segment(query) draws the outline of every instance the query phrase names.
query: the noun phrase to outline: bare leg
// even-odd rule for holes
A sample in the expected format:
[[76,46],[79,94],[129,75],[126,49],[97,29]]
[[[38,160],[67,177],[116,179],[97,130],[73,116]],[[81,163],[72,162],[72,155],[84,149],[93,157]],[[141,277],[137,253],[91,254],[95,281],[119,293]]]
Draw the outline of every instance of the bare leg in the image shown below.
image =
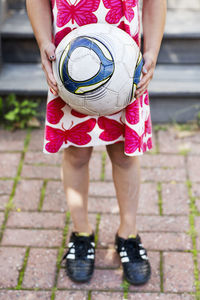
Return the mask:
[[93,148],[94,147],[87,147],[83,148],[71,146],[64,150],[63,154],[62,169],[62,178],[64,186],[64,189],[66,196],[67,203],[70,211],[74,228],[72,230],[82,232],[92,233],[92,227],[89,223],[88,216],[88,199],[89,177],[89,162]]
[[120,225],[118,229],[118,233],[120,237],[127,238],[131,234],[137,235],[136,222],[136,215],[138,204],[139,199],[140,181],[140,162],[138,156],[126,156],[124,153],[124,142],[120,143],[108,145],[107,144],[106,148],[112,163],[112,171],[115,188],[120,211]]

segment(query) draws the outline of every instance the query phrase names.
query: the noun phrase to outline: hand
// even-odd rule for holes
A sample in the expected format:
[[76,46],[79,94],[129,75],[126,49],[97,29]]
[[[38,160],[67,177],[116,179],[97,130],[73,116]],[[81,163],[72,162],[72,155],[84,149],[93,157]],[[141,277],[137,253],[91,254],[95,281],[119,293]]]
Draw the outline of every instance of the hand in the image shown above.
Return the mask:
[[154,69],[155,69],[156,61],[155,57],[151,54],[147,52],[143,56],[144,61],[144,65],[142,70],[142,74],[143,74],[142,78],[137,86],[136,94],[136,98],[139,98],[146,90],[147,89],[150,82],[153,77]]
[[52,93],[56,96],[58,93],[58,89],[56,81],[53,74],[52,67],[52,61],[55,60],[55,46],[53,43],[49,42],[40,47],[40,48],[42,67],[45,73],[46,79]]

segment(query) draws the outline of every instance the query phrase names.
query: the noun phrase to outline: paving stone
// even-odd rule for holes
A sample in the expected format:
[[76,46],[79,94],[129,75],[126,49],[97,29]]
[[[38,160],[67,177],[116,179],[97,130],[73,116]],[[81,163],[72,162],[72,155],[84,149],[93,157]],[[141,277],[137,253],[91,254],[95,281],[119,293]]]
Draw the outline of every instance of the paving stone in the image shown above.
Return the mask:
[[4,210],[6,206],[6,204],[7,204],[9,200],[9,196],[7,195],[3,195],[5,196],[0,196],[0,210]]
[[200,8],[200,4],[198,0],[191,0],[189,4],[187,0],[178,1],[180,0],[168,0],[168,8],[173,9],[179,10],[184,9],[190,10],[188,9],[195,10],[199,10]]
[[54,166],[46,166],[42,165],[38,166],[28,165],[24,165],[23,167],[21,176],[25,178],[29,178],[48,179],[59,179],[60,181],[61,173],[60,167]]
[[96,145],[93,147],[93,151],[96,152],[101,152],[106,151],[106,146],[104,145]]
[[118,215],[112,215],[108,214],[110,215],[102,215],[101,218],[99,228],[98,242],[98,246],[102,247],[106,247],[113,246],[114,244],[115,235],[117,231],[120,224],[120,219]]
[[87,294],[89,293],[86,291],[57,291],[55,295],[55,300],[87,300],[88,298]]
[[153,214],[157,215],[159,214],[158,201],[157,184],[155,183],[142,183],[140,189],[140,195],[138,207],[137,212],[139,214]]
[[40,151],[41,152],[34,152],[28,151],[25,155],[25,161],[24,159],[25,164],[38,164],[55,165],[60,165],[62,159],[60,151],[59,153],[50,154],[46,154]]
[[200,250],[200,216],[196,217],[195,218],[195,228],[197,232],[196,245],[197,243],[197,249]]
[[42,210],[45,211],[58,211],[65,212],[67,209],[67,203],[66,198],[64,192],[63,184],[60,182],[49,181],[47,184],[44,201],[43,204]]
[[194,132],[193,137],[191,132],[187,132],[186,137],[181,138],[181,135],[183,136],[183,133],[181,134],[180,131],[175,130],[173,127],[169,127],[168,130],[164,131],[160,130],[158,133],[159,151],[162,153],[179,153],[182,151],[188,151],[191,153],[196,154],[194,153],[199,154],[200,152],[200,148],[199,148],[196,136],[198,136],[199,135],[198,131],[196,135]]
[[37,210],[39,203],[40,199],[40,195],[43,183],[41,180],[22,180],[18,182],[13,202],[17,209],[18,208],[19,208],[23,210]]
[[196,206],[199,212],[200,212],[200,185],[197,183],[192,183],[192,193],[195,198],[196,198],[195,203]]
[[[157,233],[157,237],[159,240],[161,236],[161,232],[186,232],[189,228],[188,217],[176,217],[154,216],[145,216],[137,215],[136,224],[139,234],[144,235],[143,231],[152,233],[155,232]],[[116,215],[112,215],[108,214],[109,215],[102,215],[100,221],[99,230],[98,245],[102,247],[107,247],[112,245],[114,241],[115,234],[119,226],[120,222],[120,218]],[[177,240],[178,245],[182,241],[183,237]],[[173,239],[173,237],[169,236],[170,239]]]
[[5,229],[2,241],[2,245],[10,245],[27,246],[48,247],[57,247],[61,245],[62,237],[62,231],[60,230],[50,230],[20,229]]
[[142,168],[141,171],[141,179],[144,181],[164,181],[169,182],[173,180],[176,181],[181,181],[185,182],[186,180],[186,170],[183,168],[174,169],[156,168]]
[[164,270],[164,291],[175,292],[181,292],[185,291],[186,292],[195,291],[194,281],[193,268],[193,262],[192,255],[191,253],[169,252],[165,252],[164,254],[163,252]]
[[15,177],[17,174],[17,169],[20,161],[21,155],[20,153],[0,153],[0,168],[1,172],[0,177]]
[[196,206],[199,212],[200,212],[200,199],[197,199],[196,202]]
[[184,166],[184,156],[178,155],[168,155],[160,154],[157,154],[153,155],[144,155],[141,157],[140,158],[140,162],[142,167],[158,167],[179,168],[183,168]]
[[14,291],[10,290],[1,290],[0,293],[0,299],[3,300],[40,300],[50,300],[51,298],[51,292],[47,291],[22,291],[18,290]]
[[9,227],[14,227],[18,228],[22,227],[31,228],[63,228],[65,224],[65,214],[63,213],[59,213],[39,212],[24,212],[20,211],[22,212],[10,212],[8,220],[6,226]]
[[7,194],[7,195],[11,193],[13,185],[13,181],[9,180],[0,180],[0,196],[6,194]]
[[192,156],[188,157],[188,167],[189,177],[191,181],[196,182],[200,182],[200,167],[199,169],[200,163],[200,157],[198,156]]
[[[142,183],[141,185],[140,194],[140,198],[138,208],[138,213],[141,214],[157,214],[159,213],[158,206],[158,202],[157,185],[154,183]],[[89,197],[88,204],[88,210],[91,212],[112,213],[119,213],[119,209],[118,205],[117,198],[100,197],[97,195],[99,197]],[[105,183],[110,185],[110,187],[114,184],[112,183],[107,182]],[[114,189],[113,191],[113,195],[115,193]],[[94,185],[93,189],[94,187],[95,189],[95,183]]]
[[116,195],[114,186],[113,182],[90,182],[89,189],[89,195],[92,196],[100,196],[111,197],[115,197]]
[[112,175],[112,164],[110,159],[108,155],[109,154],[106,154],[105,167],[105,180],[111,180],[111,181],[113,180]]
[[102,153],[100,152],[93,152],[91,158],[90,157],[89,168],[89,172],[90,180],[100,180],[101,178],[101,167],[102,163],[101,161]]
[[141,231],[158,232],[162,231],[167,232],[185,232],[189,230],[189,221],[188,216],[137,216],[137,225],[139,232]]
[[129,291],[150,291],[159,292],[160,290],[160,253],[155,251],[155,252],[148,251],[148,255],[150,264],[151,264],[151,268],[152,272],[150,280],[144,285],[140,286],[135,286],[131,285],[129,288]]
[[131,293],[131,291],[128,295],[128,300],[193,300],[195,299],[193,295],[186,294],[186,293],[179,294],[175,294],[169,293],[171,294],[163,293]]
[[63,288],[80,290],[89,290],[93,289],[98,290],[108,290],[112,289],[119,290],[123,290],[122,285],[121,287],[122,281],[122,270],[120,269],[116,269],[110,270],[106,269],[102,270],[98,269],[95,269],[92,277],[89,283],[82,283],[81,285],[72,281],[66,274],[64,269],[61,269],[59,274],[57,287],[59,288]]
[[113,299],[118,300],[122,300],[124,299],[123,294],[124,293],[118,292],[119,293],[115,292],[104,292],[92,291],[91,296],[91,300],[108,300]]
[[42,151],[43,149],[44,132],[44,129],[36,129],[31,132],[31,139],[29,144],[29,148],[28,149],[32,151],[33,150],[37,150]]
[[88,200],[88,210],[89,212],[108,213],[117,214],[119,213],[119,209],[117,200],[116,198],[98,197],[89,197]]
[[[4,220],[4,213],[2,212],[0,212],[0,226],[1,226]],[[0,197],[0,199],[1,199],[1,198]]]
[[160,232],[155,232],[149,233],[143,232],[141,235],[142,240],[145,247],[150,250],[166,250],[166,251],[170,250],[175,251],[175,250],[180,251],[192,249],[192,246],[191,239],[187,234],[183,233],[178,233],[172,232],[168,233]]
[[101,268],[119,268],[120,266],[120,260],[119,256],[116,251],[115,248],[102,249],[98,249],[97,247],[96,251],[95,262],[95,266]]
[[163,213],[166,215],[173,214],[177,215],[181,214],[186,215],[189,213],[189,201],[188,192],[186,184],[182,183],[172,182],[174,183],[162,183],[162,199]]
[[[0,250],[0,275],[1,273],[0,280],[0,288],[4,288],[13,287],[17,285],[18,278],[19,274],[19,270],[22,268],[24,256],[25,254],[25,248],[20,248],[12,247],[14,248],[5,247],[1,247]],[[0,299],[4,299],[5,298],[1,298],[1,292],[0,294]]]
[[0,130],[1,143],[0,144],[0,151],[22,151],[24,148],[24,141],[26,137],[26,131],[22,130],[17,130],[13,132],[6,130]]
[[200,185],[197,183],[192,183],[192,190],[193,196],[200,198]]
[[54,284],[54,281],[56,273],[57,250],[53,249],[31,249],[29,255],[22,286],[25,288],[52,288]]

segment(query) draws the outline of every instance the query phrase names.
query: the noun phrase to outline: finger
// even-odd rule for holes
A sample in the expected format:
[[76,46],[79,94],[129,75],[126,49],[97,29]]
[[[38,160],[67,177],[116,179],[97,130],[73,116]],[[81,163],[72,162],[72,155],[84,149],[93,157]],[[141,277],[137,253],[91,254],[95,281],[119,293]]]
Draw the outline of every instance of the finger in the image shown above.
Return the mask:
[[59,94],[58,93],[57,88],[54,87],[48,79],[47,82],[49,86],[51,93],[53,93],[55,96]]
[[148,69],[147,71],[145,64],[142,69],[143,74],[147,74],[148,73]]
[[55,49],[56,49],[54,44],[50,43],[52,44],[49,44],[47,48],[46,47],[45,52],[49,60],[51,61],[55,60],[56,56],[55,55]]
[[146,84],[141,87],[143,88],[138,89],[136,92],[136,97],[140,97],[147,89],[150,82],[150,79]]
[[52,66],[51,62],[46,59],[44,59],[43,64],[43,68],[46,74],[50,81],[51,81],[52,85],[55,85],[56,87],[57,84],[52,71]]
[[153,70],[151,70],[145,75],[144,75],[140,81],[137,86],[137,89],[141,88],[141,87],[147,83],[147,81],[151,80],[153,76]]

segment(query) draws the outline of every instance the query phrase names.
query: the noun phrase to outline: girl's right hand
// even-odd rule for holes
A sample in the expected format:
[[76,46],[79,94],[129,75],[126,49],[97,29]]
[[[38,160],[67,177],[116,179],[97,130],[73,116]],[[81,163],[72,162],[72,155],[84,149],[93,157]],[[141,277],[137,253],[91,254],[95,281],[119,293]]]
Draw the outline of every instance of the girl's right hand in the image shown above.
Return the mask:
[[46,79],[52,93],[56,96],[58,93],[58,89],[56,81],[53,74],[52,67],[52,61],[55,60],[55,51],[56,47],[55,46],[52,42],[48,42],[48,43],[41,45],[40,50],[42,67],[45,73]]

